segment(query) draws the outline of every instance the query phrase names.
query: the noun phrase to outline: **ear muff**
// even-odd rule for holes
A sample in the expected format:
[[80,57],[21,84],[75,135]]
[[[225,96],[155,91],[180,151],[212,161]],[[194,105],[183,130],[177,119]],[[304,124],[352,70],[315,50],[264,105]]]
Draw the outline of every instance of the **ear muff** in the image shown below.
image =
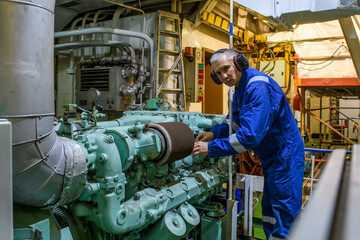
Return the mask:
[[242,72],[248,68],[249,67],[249,63],[247,59],[243,54],[239,54],[239,55],[234,56],[233,60],[234,64],[238,71]]
[[211,72],[211,77],[215,84],[220,85],[222,84],[221,80],[219,79],[214,71]]
[[[241,73],[249,67],[249,63],[247,59],[244,55],[240,54],[234,56],[233,59],[234,64],[237,70],[239,70]],[[222,82],[218,77],[214,71],[211,72],[211,77],[214,82],[218,85],[221,85],[222,83]],[[229,50],[230,49],[221,49],[217,51],[213,54],[219,53],[223,53]],[[237,50],[232,50],[235,51]],[[211,64],[210,65],[211,67]]]

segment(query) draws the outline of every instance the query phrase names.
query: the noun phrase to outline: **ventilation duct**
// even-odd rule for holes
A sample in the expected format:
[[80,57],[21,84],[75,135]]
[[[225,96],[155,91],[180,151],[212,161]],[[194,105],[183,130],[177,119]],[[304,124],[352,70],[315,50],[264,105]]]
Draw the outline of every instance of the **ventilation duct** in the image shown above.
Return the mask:
[[5,118],[12,122],[13,128],[13,196],[14,202],[37,207],[67,203],[78,197],[81,193],[86,180],[86,163],[79,145],[73,141],[59,137],[55,133],[53,129],[54,101],[54,14],[55,0],[40,0],[24,1],[0,0],[0,118]]

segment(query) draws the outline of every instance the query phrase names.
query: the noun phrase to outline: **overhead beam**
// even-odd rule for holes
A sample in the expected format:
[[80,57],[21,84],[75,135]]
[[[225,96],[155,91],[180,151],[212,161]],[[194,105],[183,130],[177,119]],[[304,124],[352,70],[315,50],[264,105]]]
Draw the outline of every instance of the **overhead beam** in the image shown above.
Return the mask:
[[218,2],[218,0],[206,0],[204,4],[199,7],[201,8],[197,11],[197,15],[194,23],[194,27],[196,27],[201,24],[202,20],[202,16],[204,12],[211,12],[214,8]]
[[351,16],[347,18],[344,18],[339,20],[345,39],[349,49],[350,54],[352,58],[357,74],[359,83],[360,83],[360,53],[359,55],[360,49],[360,41],[355,28],[354,22]]

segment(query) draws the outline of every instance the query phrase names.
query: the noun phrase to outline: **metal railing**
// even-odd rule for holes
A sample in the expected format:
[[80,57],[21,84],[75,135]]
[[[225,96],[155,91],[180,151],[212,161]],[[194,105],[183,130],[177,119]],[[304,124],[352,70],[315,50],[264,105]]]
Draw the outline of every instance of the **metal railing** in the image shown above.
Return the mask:
[[[314,181],[319,181],[319,179],[315,178],[314,177],[314,170],[315,162],[327,162],[327,160],[315,160],[315,154],[316,152],[325,153],[332,153],[333,150],[331,149],[319,149],[309,148],[305,148],[305,153],[307,152],[311,152],[308,154],[305,154],[306,157],[307,156],[310,154],[312,154],[311,155],[310,159],[305,157],[305,161],[311,161],[311,173],[310,178],[306,177],[302,178],[305,180],[310,180],[311,184],[310,189],[310,197],[312,196],[313,192],[313,185]],[[346,154],[350,154],[352,153],[351,151],[347,151]]]

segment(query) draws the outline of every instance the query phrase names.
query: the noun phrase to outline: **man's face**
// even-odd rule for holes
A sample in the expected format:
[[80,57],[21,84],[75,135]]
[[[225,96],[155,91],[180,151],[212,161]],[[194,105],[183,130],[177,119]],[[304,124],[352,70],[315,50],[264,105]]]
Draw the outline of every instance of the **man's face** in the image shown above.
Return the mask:
[[227,55],[223,54],[222,54],[218,61],[217,61],[211,65],[214,71],[220,80],[222,82],[226,85],[230,87],[233,86],[238,86],[241,78],[242,73],[240,71],[236,70],[233,62],[229,60]]

